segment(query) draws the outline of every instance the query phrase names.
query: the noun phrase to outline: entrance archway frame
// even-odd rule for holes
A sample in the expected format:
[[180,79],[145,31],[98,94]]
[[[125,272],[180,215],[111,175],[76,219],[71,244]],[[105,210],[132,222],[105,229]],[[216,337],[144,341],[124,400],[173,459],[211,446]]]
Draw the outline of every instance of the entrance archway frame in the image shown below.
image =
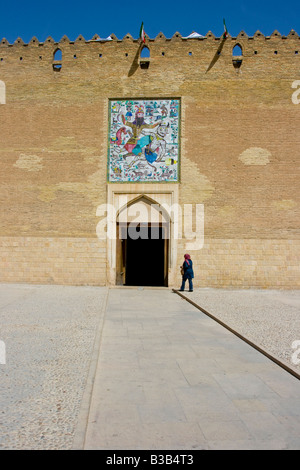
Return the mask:
[[[115,235],[117,232],[117,215],[123,210],[125,205],[129,206],[145,198],[163,208],[165,203],[167,207],[174,207],[178,202],[178,183],[166,183],[162,184],[150,183],[146,184],[140,183],[111,183],[107,185],[107,203],[114,208],[115,219],[110,221],[114,229]],[[168,286],[173,287],[176,283],[177,267],[177,254],[178,242],[177,237],[174,237],[174,215],[168,212],[168,216],[170,223],[169,230],[170,236],[168,246]],[[112,286],[117,285],[116,278],[116,267],[117,245],[116,237],[107,237],[107,285]]]

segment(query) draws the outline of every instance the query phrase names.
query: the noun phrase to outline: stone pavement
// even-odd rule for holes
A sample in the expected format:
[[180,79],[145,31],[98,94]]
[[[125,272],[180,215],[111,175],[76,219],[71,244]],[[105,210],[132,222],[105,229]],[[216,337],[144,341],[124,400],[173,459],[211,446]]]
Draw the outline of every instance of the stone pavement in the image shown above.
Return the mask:
[[190,304],[168,289],[116,288],[109,290],[107,302],[97,341],[99,350],[97,362],[91,370],[95,376],[91,396],[86,398],[78,424],[73,448],[113,450],[119,450],[240,449],[300,449],[300,381]]
[[[0,363],[0,449],[60,449],[148,450],[213,449],[300,449],[300,384],[298,380],[169,289],[54,286],[44,286],[17,284],[0,284],[0,345],[6,344],[6,363]],[[242,308],[239,293],[235,293],[235,304],[226,306],[223,314],[231,313],[233,305],[240,312],[258,296],[251,290],[242,291]],[[229,293],[205,291],[205,307],[221,303]],[[264,296],[265,313],[269,308],[271,295]],[[290,307],[286,311],[294,315]],[[295,305],[295,296],[290,300]],[[230,292],[230,303],[234,299]],[[288,321],[288,328],[294,327]]]

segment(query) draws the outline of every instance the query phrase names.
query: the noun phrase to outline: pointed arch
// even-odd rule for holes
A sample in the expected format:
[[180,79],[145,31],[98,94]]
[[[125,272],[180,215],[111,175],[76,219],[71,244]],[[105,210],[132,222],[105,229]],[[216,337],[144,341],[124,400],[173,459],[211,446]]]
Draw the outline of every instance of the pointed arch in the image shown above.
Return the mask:
[[232,52],[232,56],[235,57],[239,56],[239,57],[243,55],[243,53],[241,45],[238,43],[234,45]]
[[150,50],[148,46],[143,46],[143,48],[141,50],[140,54],[140,58],[145,59],[149,59],[150,57]]
[[53,59],[55,61],[62,61],[62,52],[60,48],[56,48],[55,52],[54,50]]
[[[116,285],[127,285],[168,286],[169,281],[170,251],[170,232],[171,224],[168,209],[148,195],[144,194],[132,194],[133,199],[124,201],[120,200],[120,208],[117,212],[116,217],[116,222],[115,261],[115,281]],[[133,254],[139,259],[143,259],[144,264],[143,269],[138,272],[136,271]]]
[[53,70],[57,72],[58,72],[61,70],[62,66],[62,52],[60,48],[56,48],[53,54]]
[[238,43],[236,43],[233,48],[232,51],[232,62],[235,69],[239,69],[241,67],[243,58],[243,53],[241,45]]
[[[163,219],[163,222],[168,223],[170,222],[170,216],[167,210],[163,206],[153,199],[146,195],[139,195],[127,203],[125,203],[117,212],[116,217],[117,223],[124,218],[129,221],[130,211],[130,207],[137,205],[141,203],[145,205],[146,211],[141,215],[147,218],[141,222],[148,223],[152,223],[151,215],[155,214],[156,215],[160,214]],[[156,212],[151,213],[151,209]],[[150,213],[148,212],[150,208]]]

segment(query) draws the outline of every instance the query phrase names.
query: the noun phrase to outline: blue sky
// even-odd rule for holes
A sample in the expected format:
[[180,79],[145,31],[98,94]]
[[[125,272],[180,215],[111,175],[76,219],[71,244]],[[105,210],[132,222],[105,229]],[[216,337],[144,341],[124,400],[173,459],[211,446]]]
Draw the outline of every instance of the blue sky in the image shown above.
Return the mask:
[[42,42],[50,35],[57,42],[66,34],[70,40],[75,40],[81,33],[87,41],[97,34],[104,38],[113,33],[121,40],[128,32],[135,38],[139,37],[140,24],[143,20],[146,34],[151,38],[155,38],[159,32],[163,32],[166,37],[172,37],[177,30],[182,36],[188,36],[193,30],[204,35],[210,30],[218,37],[223,33],[223,18],[225,18],[229,33],[235,37],[242,29],[251,37],[258,29],[265,35],[269,35],[276,29],[283,35],[287,35],[292,28],[300,35],[300,0],[280,0],[222,1],[217,0],[207,1],[151,0],[147,1],[125,0],[90,0],[86,2],[74,0],[13,1],[9,0],[1,4],[1,26],[0,39],[5,37],[11,44],[20,36],[27,44],[34,35]]

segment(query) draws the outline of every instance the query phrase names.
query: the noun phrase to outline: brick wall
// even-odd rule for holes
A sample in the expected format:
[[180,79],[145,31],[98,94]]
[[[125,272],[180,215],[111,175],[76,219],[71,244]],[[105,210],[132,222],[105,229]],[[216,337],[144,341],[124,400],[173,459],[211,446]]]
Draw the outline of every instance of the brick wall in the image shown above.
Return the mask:
[[0,237],[0,246],[1,282],[14,282],[21,283],[25,281],[29,283],[40,284],[92,285],[106,285],[106,245],[97,239],[81,238],[16,237]]
[[[0,107],[1,123],[0,147],[1,261],[0,281],[104,285],[106,281],[106,244],[96,240],[97,206],[106,202],[108,98],[155,97],[181,97],[181,181],[178,186],[180,204],[203,203],[205,211],[205,248],[192,255],[201,268],[198,285],[281,287],[293,288],[299,285],[299,173],[300,103],[292,97],[296,90],[292,85],[300,80],[300,39],[293,30],[286,38],[275,32],[268,38],[258,33],[249,39],[242,31],[237,38],[220,39],[209,33],[201,40],[185,40],[179,34],[168,40],[162,35],[147,41],[150,52],[150,67],[142,70],[139,65],[139,42],[130,36],[105,42],[87,41],[81,37],[72,43],[66,37],[56,44],[51,37],[42,44],[35,38],[27,45],[21,39],[12,45],[3,40],[0,45],[0,81],[5,84],[5,101],[2,95]],[[243,47],[242,65],[238,69],[233,66],[232,47],[238,43]],[[61,71],[53,71],[53,56],[57,47],[62,50]],[[178,258],[185,250],[179,246]]]
[[[261,240],[253,239],[206,239],[201,251],[190,251],[194,266],[195,279],[193,284],[197,287],[225,287],[248,288],[252,287],[259,288],[279,288],[300,289],[300,240],[292,240],[268,239]],[[182,242],[180,251],[183,255],[186,251]],[[180,285],[181,278],[178,269],[177,284]],[[183,257],[178,265],[183,261]]]

